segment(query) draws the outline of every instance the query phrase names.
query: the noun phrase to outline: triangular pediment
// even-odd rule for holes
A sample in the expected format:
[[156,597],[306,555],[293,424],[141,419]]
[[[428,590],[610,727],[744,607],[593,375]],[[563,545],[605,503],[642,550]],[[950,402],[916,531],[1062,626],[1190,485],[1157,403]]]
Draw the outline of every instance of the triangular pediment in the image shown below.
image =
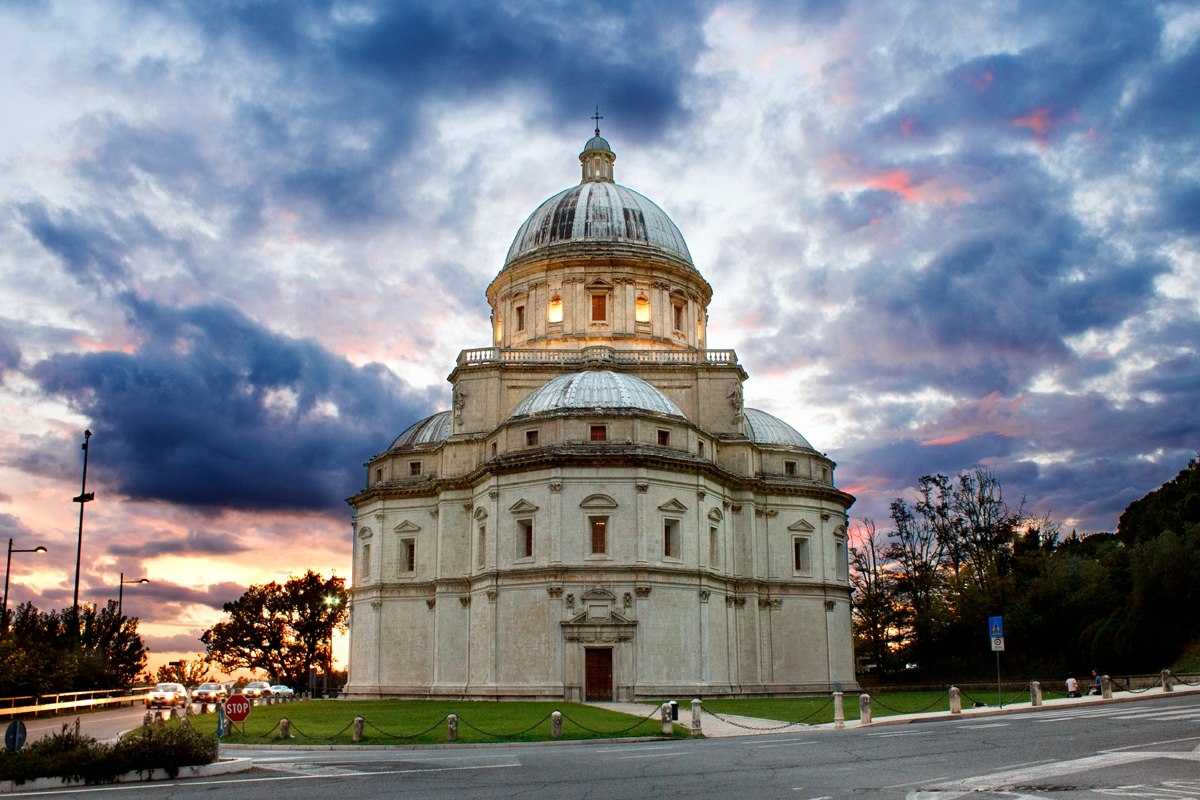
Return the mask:
[[613,285],[611,282],[600,278],[596,278],[585,285],[587,289],[611,289]]
[[814,526],[805,520],[804,519],[800,519],[788,526],[788,530],[791,531],[811,533],[815,530]]
[[657,507],[661,511],[672,513],[680,513],[687,510],[687,506],[677,499],[673,498],[665,503]]
[[605,589],[596,587],[588,590],[580,595],[582,601],[602,601],[615,602],[617,598],[613,593]]
[[403,520],[393,528],[394,531],[400,533],[417,532],[421,530],[420,526],[408,520]]
[[591,509],[610,509],[615,508],[619,505],[612,497],[605,494],[592,494],[585,498],[580,504],[580,508]]
[[515,514],[522,514],[533,513],[537,511],[539,507],[522,498],[512,505],[509,510]]

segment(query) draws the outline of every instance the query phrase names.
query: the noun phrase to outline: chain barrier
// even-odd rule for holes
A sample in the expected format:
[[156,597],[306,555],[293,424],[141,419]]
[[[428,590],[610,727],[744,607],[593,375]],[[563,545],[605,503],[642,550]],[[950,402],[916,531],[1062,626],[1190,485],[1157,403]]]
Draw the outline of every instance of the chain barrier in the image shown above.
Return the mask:
[[[1141,689],[1131,689],[1131,683],[1127,681],[1123,682],[1120,679],[1112,678],[1112,683],[1116,686],[1117,690],[1130,693],[1137,694],[1143,693],[1149,691],[1152,687],[1145,687]],[[1120,685],[1124,682],[1124,688]]]
[[824,711],[827,705],[832,708],[833,700],[831,698],[824,701],[806,716],[797,721],[784,723],[780,725],[767,727],[751,726],[736,722],[716,712],[709,709],[703,709],[708,713],[720,720],[726,723],[745,730],[764,731],[775,731],[799,725],[806,724],[818,714]]
[[889,705],[881,700],[875,695],[870,695],[872,710],[877,706],[891,712],[898,714],[910,714],[923,713],[931,710],[940,705],[944,704],[948,706],[948,696],[939,696],[926,706],[916,709],[900,709]]
[[1172,672],[1168,670],[1168,674],[1178,683],[1181,683],[1188,686],[1200,686],[1200,681],[1196,681],[1194,682],[1188,681]]
[[609,736],[618,736],[630,732],[661,713],[659,708],[654,708],[650,713],[633,724],[626,728],[615,731],[603,731],[591,728],[573,719],[565,713],[562,713],[563,720],[569,722],[579,728],[590,733]]
[[483,735],[498,739],[513,738],[523,735],[537,728],[551,718],[553,712],[550,712],[540,720],[527,728],[517,732],[501,734],[487,731],[479,728],[473,725],[464,718],[460,717],[459,722],[468,728]]
[[364,717],[364,724],[386,738],[390,738],[400,740],[409,740],[418,738],[429,733],[443,725],[449,715],[446,715],[439,719],[426,729],[416,733],[405,735],[393,734],[383,730]]
[[[975,707],[986,707],[990,706],[990,703],[982,701],[966,692],[960,688],[960,696],[972,702]],[[1015,700],[1009,700],[1007,696],[1001,696],[1001,708],[1006,701],[1010,704],[1017,702],[1021,702],[1019,698]]]
[[330,736],[326,737],[313,736],[306,733],[300,729],[293,723],[290,725],[291,731],[306,739],[313,741],[327,742],[334,741],[353,726],[354,722],[353,720],[337,732]]

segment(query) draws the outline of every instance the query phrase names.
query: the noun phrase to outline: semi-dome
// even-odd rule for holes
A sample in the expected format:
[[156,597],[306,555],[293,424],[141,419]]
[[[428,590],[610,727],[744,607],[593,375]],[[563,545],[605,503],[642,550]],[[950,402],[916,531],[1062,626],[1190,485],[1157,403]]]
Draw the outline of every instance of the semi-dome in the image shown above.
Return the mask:
[[793,427],[779,418],[758,409],[745,407],[743,417],[743,430],[747,438],[758,444],[775,445],[813,449],[810,443]]
[[684,418],[684,414],[677,405],[651,384],[636,376],[608,371],[585,371],[564,374],[556,377],[534,391],[519,403],[512,414],[512,418],[557,411],[622,410],[636,410]]
[[651,248],[694,267],[688,247],[678,228],[663,210],[650,200],[636,191],[609,181],[588,181],[559,192],[539,205],[519,228],[506,257],[505,266],[526,255],[543,249],[574,242],[609,242],[630,243]]
[[434,444],[447,440],[451,432],[451,411],[440,411],[415,423],[401,433],[390,445],[389,450],[408,448],[420,445]]

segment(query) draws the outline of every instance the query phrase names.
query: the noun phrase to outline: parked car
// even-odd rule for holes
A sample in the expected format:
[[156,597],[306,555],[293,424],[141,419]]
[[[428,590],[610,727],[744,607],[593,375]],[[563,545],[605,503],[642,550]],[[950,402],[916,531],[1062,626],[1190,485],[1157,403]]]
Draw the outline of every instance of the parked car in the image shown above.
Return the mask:
[[268,681],[255,681],[247,683],[241,694],[250,699],[267,698],[272,697],[272,688]]
[[225,688],[221,683],[209,682],[200,685],[192,691],[191,695],[193,702],[204,703],[215,703],[222,702],[226,699],[227,695]]
[[191,701],[187,690],[183,685],[176,683],[158,683],[148,694],[145,701],[146,708],[163,708],[181,706],[185,706]]
[[290,698],[294,696],[294,691],[288,686],[280,684],[271,686],[270,688],[274,696],[281,697]]

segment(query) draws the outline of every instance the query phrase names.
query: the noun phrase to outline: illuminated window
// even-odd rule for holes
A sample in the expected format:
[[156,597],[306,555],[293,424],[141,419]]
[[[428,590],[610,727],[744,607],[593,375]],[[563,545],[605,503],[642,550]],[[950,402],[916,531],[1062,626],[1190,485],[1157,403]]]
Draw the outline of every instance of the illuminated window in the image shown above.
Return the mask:
[[811,570],[809,550],[809,539],[805,537],[793,537],[793,567],[795,572],[808,574]]
[[785,467],[785,474],[792,477],[796,476],[797,472],[797,463],[794,461],[785,461],[784,465]]
[[563,305],[561,297],[556,293],[550,300],[548,304],[547,319],[549,323],[561,323],[563,319]]
[[525,434],[526,446],[531,447],[539,446],[539,431],[535,429],[526,431]]
[[680,558],[680,548],[679,521],[674,519],[665,519],[663,529],[663,558],[676,559]]
[[677,304],[673,306],[674,322],[674,330],[677,332],[683,332],[684,316],[684,306]]
[[410,476],[420,476],[422,473],[422,462],[418,461],[414,461],[409,463]]
[[592,516],[587,519],[589,519],[591,554],[596,555],[607,554],[607,534],[608,516]]
[[651,318],[650,301],[645,295],[639,294],[635,301],[635,321],[641,323],[646,323],[650,322]]
[[607,295],[603,294],[593,294],[591,297],[591,320],[594,322],[603,322],[607,321]]
[[604,425],[590,425],[590,441],[607,441],[607,427]]
[[525,306],[516,306],[516,330],[520,332],[525,330]]
[[659,429],[657,432],[658,445],[666,447],[670,445],[670,431]]
[[495,341],[498,345],[502,342],[503,338],[503,323],[498,319],[495,324]]
[[528,519],[518,521],[518,539],[517,543],[518,547],[517,558],[533,558],[533,541],[534,534],[533,521]]

